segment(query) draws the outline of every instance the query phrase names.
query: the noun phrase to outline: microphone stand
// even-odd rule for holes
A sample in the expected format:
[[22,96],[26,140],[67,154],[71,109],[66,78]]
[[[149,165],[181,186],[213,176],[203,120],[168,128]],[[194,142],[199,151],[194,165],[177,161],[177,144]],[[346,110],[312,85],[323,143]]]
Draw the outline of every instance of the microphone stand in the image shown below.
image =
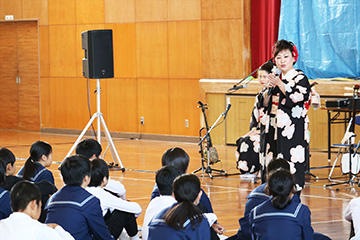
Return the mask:
[[[209,148],[207,148],[208,154],[207,152],[207,156],[206,169],[204,165],[205,160],[204,159],[204,155],[202,149],[202,144],[206,138],[208,146],[211,141],[210,138],[210,133],[217,125],[217,124],[224,115],[224,117],[223,121],[225,120],[229,110],[228,108],[225,112],[221,113],[217,120],[214,123],[209,129],[204,127],[200,129],[200,137],[201,139],[199,143],[197,144],[199,145],[201,149],[200,152],[202,157],[201,162],[202,162],[202,166],[198,169],[192,172],[193,174],[201,170],[203,171],[201,172],[208,174],[211,179],[213,179],[213,177],[217,177],[218,176],[213,176],[212,173],[213,171],[218,172],[222,175],[217,175],[220,176],[228,176],[228,175],[224,170],[212,169],[210,166],[211,162],[210,164]],[[201,131],[203,130],[206,129],[207,131],[205,135],[201,138]],[[206,120],[206,116],[204,113],[205,118]]]
[[[246,80],[251,76],[257,71],[258,71],[260,67],[257,68],[247,76],[239,81],[239,82],[234,85],[233,86],[232,88],[228,89],[228,93],[232,93],[236,91],[241,88],[238,88],[239,85]],[[242,86],[247,84],[253,80],[255,78],[250,78],[246,83],[242,85]],[[272,61],[272,57],[271,59],[263,63],[263,64],[267,62]]]

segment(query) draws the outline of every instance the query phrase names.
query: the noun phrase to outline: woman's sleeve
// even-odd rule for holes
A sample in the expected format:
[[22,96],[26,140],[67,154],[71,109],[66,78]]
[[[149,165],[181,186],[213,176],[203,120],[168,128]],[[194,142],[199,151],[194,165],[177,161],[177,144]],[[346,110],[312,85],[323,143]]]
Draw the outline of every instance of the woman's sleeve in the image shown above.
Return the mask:
[[303,71],[298,71],[297,75],[293,77],[294,78],[288,82],[290,83],[285,83],[285,89],[286,93],[285,98],[285,103],[283,102],[279,102],[279,104],[281,104],[288,108],[293,108],[296,106],[303,107],[303,106],[308,108],[308,106],[304,106],[309,100],[311,91],[311,87],[309,83],[308,78],[301,72]]

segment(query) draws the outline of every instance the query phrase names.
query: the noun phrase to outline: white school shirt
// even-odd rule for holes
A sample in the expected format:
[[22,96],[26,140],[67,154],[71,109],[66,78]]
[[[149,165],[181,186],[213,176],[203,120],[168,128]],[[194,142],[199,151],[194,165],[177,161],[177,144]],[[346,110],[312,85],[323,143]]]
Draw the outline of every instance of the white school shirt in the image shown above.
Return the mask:
[[100,200],[100,203],[103,214],[104,217],[108,210],[112,211],[117,210],[125,212],[132,213],[137,217],[141,214],[142,210],[140,205],[138,203],[125,200],[119,197],[117,197],[100,187],[96,187],[92,186],[90,187],[86,187],[85,189]]
[[121,182],[114,180],[110,178],[108,178],[108,182],[107,184],[104,188],[109,191],[110,191],[125,200],[126,198],[126,190],[124,186]]
[[142,238],[143,240],[147,240],[148,238],[148,234],[149,230],[148,225],[154,216],[155,216],[161,211],[171,206],[175,203],[177,202],[174,198],[174,197],[167,195],[159,195],[161,196],[155,198],[151,200],[147,208],[145,213],[144,220],[142,228]]
[[360,197],[358,197],[353,199],[349,202],[349,203],[343,214],[345,219],[349,221],[353,221],[354,228],[355,232],[355,236],[350,240],[360,240]]
[[22,212],[14,212],[7,218],[0,221],[0,240],[13,240],[17,239],[36,240],[49,240],[47,239],[56,240],[60,240],[65,239],[70,240],[74,240],[74,238],[60,226],[58,226],[54,229],[38,221],[33,219],[28,215]]

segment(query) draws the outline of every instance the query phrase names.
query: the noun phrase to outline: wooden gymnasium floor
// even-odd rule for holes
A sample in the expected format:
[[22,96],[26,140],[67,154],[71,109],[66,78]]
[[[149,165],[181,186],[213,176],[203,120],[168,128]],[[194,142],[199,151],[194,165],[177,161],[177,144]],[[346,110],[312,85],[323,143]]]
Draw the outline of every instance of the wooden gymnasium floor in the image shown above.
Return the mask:
[[[125,173],[114,169],[110,173],[111,177],[122,182],[127,190],[127,199],[137,202],[142,206],[143,211],[147,208],[154,183],[154,173],[161,165],[160,161],[162,154],[166,149],[176,146],[185,149],[190,156],[189,172],[201,167],[197,144],[193,143],[172,142],[143,140],[117,139],[113,138],[122,162],[126,169]],[[348,239],[350,224],[344,220],[342,214],[351,199],[359,194],[359,187],[349,188],[348,185],[340,186],[336,189],[324,189],[323,185],[328,183],[327,178],[330,168],[310,170],[321,179],[319,180],[307,178],[306,186],[301,195],[301,201],[309,207],[312,213],[312,225],[315,231],[325,234],[331,238],[341,240]],[[239,174],[226,177],[217,177],[212,180],[208,177],[201,177],[202,186],[210,198],[215,212],[219,221],[226,229],[226,237],[235,234],[238,228],[238,218],[243,216],[244,207],[246,202],[245,198],[250,191],[260,184],[240,179]],[[44,134],[36,132],[29,132],[0,130],[0,146],[9,148],[18,159],[16,164],[18,169],[24,164],[24,160],[28,157],[30,146],[34,141],[41,140],[46,141],[53,146],[53,163],[50,167],[54,174],[56,185],[60,189],[63,184],[57,167],[69,150],[76,139],[76,135]],[[212,168],[221,168],[230,174],[239,173],[235,168],[234,146],[216,146],[222,162],[215,164]],[[327,153],[312,150],[311,167],[328,166]],[[105,161],[113,162],[110,152],[105,155]],[[144,214],[143,212],[138,219],[138,224],[142,225]],[[336,177],[342,177],[338,167],[335,172]],[[333,152],[332,162],[336,156]]]

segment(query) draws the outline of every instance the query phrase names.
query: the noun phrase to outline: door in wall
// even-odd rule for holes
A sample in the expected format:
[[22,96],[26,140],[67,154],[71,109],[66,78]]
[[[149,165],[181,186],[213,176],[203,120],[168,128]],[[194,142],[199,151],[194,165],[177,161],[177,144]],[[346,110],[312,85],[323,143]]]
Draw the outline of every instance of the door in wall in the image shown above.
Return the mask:
[[39,54],[38,25],[37,21],[12,21],[10,22],[0,22],[0,129],[14,129],[36,131],[40,131],[40,114],[39,83]]

